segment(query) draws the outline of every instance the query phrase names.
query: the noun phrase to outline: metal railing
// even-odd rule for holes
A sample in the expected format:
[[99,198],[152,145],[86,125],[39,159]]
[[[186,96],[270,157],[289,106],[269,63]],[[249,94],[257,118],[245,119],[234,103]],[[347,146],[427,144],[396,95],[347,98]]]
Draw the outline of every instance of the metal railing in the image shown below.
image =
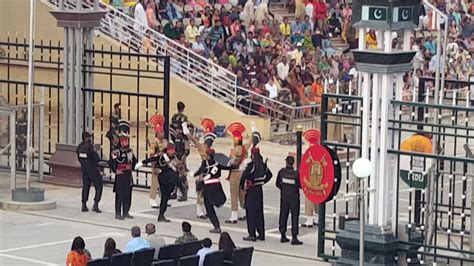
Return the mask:
[[[123,12],[101,2],[100,7],[108,12],[102,20],[100,31],[106,35],[126,46],[131,50],[142,53],[147,53],[170,56],[171,62],[171,72],[179,76],[188,82],[202,89],[213,97],[240,110],[245,114],[256,115],[272,120],[272,124],[277,125],[282,124],[291,130],[297,124],[307,124],[306,128],[314,128],[314,119],[310,118],[317,114],[318,105],[295,107],[253,92],[237,85],[237,78],[235,74],[175,41],[141,23]],[[76,9],[76,0],[62,0],[65,9]],[[93,9],[93,3],[89,1],[82,1],[82,8],[86,10]],[[50,4],[59,7],[61,0],[48,0]]]

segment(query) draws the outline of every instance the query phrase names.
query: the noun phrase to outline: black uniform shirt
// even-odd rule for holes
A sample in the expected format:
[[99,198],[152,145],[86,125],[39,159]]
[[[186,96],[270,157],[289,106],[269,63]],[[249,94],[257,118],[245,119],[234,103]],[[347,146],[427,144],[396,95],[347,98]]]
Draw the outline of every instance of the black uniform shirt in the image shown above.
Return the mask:
[[82,141],[78,146],[76,152],[83,171],[87,172],[90,174],[94,174],[98,173],[97,166],[100,159],[91,142],[86,142]]
[[281,169],[278,173],[278,174],[276,182],[276,186],[281,190],[281,195],[298,195],[299,197],[299,191],[300,185],[299,181],[298,172],[291,167],[286,167]]

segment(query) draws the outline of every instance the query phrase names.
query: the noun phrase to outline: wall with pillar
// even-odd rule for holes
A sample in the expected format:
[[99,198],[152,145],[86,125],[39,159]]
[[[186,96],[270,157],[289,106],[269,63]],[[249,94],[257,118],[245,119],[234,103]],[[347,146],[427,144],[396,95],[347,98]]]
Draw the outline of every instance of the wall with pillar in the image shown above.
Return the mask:
[[[200,120],[207,117],[212,118],[218,124],[222,124],[227,125],[235,121],[241,121],[250,129],[250,121],[255,121],[262,134],[262,138],[269,139],[271,132],[269,120],[244,114],[232,107],[217,100],[175,75],[171,75],[170,86],[170,114],[176,113],[176,102],[183,101],[187,106],[187,114],[190,120],[195,124],[200,124]],[[6,41],[8,35],[12,40],[16,36],[21,39],[26,38],[28,31],[28,19],[18,20],[18,17],[29,17],[29,0],[1,0],[0,17],[0,41]],[[50,39],[54,45],[63,40],[63,29],[56,26],[56,21],[53,16],[49,13],[50,10],[48,6],[39,1],[37,5],[36,28],[36,41],[38,42],[43,38],[48,44]],[[52,71],[45,68],[40,68],[41,64],[37,64],[35,77],[37,82],[57,84],[58,78],[62,81],[62,73],[58,76],[57,71]],[[21,65],[16,67],[11,68],[10,79],[27,81],[27,67]],[[125,78],[118,77],[113,79],[115,84],[114,89],[121,90],[129,90],[136,87],[136,84]],[[140,85],[140,91],[144,93],[157,93],[155,84],[150,80],[144,80]],[[95,46],[113,47],[118,50],[118,47],[114,41],[103,37],[95,38]],[[106,76],[94,75],[95,87],[100,88],[108,88],[108,79]],[[0,79],[6,79],[6,68],[3,62],[0,61]],[[4,87],[0,91],[2,94],[6,91]]]

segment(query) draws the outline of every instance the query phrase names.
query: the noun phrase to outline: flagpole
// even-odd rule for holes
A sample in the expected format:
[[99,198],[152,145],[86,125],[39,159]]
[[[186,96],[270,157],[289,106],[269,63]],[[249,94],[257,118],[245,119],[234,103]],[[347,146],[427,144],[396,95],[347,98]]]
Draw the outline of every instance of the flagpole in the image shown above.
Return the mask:
[[27,157],[26,164],[26,189],[29,190],[30,188],[30,179],[32,160],[34,156],[34,151],[32,148],[32,138],[33,100],[33,93],[34,71],[34,44],[35,22],[35,11],[36,5],[35,0],[30,0],[30,14],[29,37],[29,52],[28,75],[27,102],[27,148],[26,153]]

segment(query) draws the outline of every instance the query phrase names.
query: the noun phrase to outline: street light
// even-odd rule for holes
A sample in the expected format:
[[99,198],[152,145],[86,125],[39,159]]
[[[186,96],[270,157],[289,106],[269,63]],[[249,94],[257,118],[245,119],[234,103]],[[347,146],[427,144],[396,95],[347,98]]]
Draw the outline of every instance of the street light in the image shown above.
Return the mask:
[[359,265],[362,266],[364,265],[364,242],[365,220],[365,184],[364,179],[371,175],[372,169],[372,164],[368,159],[364,158],[359,158],[354,161],[352,168],[354,175],[360,179],[361,188],[362,190],[360,194],[361,198],[360,219],[360,233],[359,256]]

